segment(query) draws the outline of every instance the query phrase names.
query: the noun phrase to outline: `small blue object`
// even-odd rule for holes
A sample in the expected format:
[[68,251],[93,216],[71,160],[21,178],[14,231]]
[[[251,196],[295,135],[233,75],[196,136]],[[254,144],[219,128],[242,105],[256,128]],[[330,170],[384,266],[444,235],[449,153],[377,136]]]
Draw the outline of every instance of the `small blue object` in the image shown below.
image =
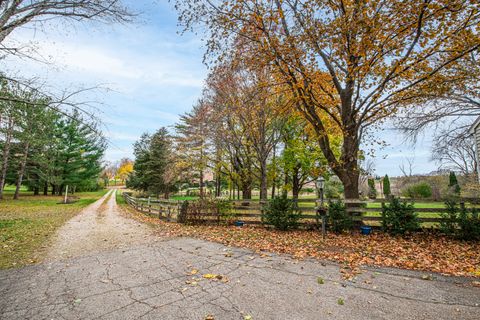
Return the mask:
[[364,235],[369,235],[371,233],[372,227],[370,226],[362,226],[360,227],[361,231],[361,234]]
[[243,227],[244,223],[243,221],[235,221],[234,224],[236,227]]

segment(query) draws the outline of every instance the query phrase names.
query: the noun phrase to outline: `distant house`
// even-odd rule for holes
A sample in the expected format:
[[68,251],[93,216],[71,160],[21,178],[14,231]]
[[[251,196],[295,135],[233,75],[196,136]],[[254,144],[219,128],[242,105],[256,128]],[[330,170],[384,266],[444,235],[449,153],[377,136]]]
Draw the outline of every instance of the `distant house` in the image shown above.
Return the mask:
[[476,153],[477,163],[477,175],[479,178],[479,183],[480,181],[480,132],[480,117],[478,117],[471,127],[469,132],[473,135],[474,139]]

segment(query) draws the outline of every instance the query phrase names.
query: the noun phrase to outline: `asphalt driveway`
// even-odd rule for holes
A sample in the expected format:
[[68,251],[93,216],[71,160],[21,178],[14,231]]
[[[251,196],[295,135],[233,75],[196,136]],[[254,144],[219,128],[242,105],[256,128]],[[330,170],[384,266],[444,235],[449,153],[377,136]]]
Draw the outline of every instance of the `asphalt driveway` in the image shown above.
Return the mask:
[[435,276],[427,281],[422,273],[382,269],[365,271],[353,282],[343,282],[337,264],[327,264],[312,260],[297,261],[285,256],[255,254],[247,250],[226,247],[219,244],[188,238],[178,238],[165,241],[136,245],[132,247],[94,253],[89,255],[17,269],[0,271],[0,319],[7,319],[480,319],[480,289],[469,286],[461,279]]

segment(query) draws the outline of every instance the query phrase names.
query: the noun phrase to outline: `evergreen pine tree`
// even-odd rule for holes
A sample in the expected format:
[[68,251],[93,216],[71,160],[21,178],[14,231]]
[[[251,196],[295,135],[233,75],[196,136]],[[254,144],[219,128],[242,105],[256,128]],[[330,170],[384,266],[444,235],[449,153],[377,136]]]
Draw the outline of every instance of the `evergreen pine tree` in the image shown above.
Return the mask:
[[385,197],[388,198],[391,194],[390,181],[388,175],[385,175],[384,179],[383,177],[383,192]]
[[458,182],[455,172],[451,171],[449,177],[449,188],[454,194],[459,195],[461,190],[459,185]]

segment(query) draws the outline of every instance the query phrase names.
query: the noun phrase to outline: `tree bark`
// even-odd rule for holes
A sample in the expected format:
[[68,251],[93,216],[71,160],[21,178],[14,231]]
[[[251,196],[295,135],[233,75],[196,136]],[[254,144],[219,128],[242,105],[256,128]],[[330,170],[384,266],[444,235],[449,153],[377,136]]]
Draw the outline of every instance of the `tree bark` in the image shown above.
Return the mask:
[[24,155],[20,166],[20,170],[19,170],[17,179],[16,188],[14,196],[14,200],[19,200],[20,190],[23,180],[23,178],[25,171],[26,165],[28,157],[29,149],[29,145],[28,141],[25,145],[24,151]]
[[12,117],[10,117],[7,130],[3,153],[3,161],[1,174],[0,179],[0,200],[3,199],[3,194],[8,166],[8,162],[10,154],[11,142],[12,137],[13,135],[14,121]]

